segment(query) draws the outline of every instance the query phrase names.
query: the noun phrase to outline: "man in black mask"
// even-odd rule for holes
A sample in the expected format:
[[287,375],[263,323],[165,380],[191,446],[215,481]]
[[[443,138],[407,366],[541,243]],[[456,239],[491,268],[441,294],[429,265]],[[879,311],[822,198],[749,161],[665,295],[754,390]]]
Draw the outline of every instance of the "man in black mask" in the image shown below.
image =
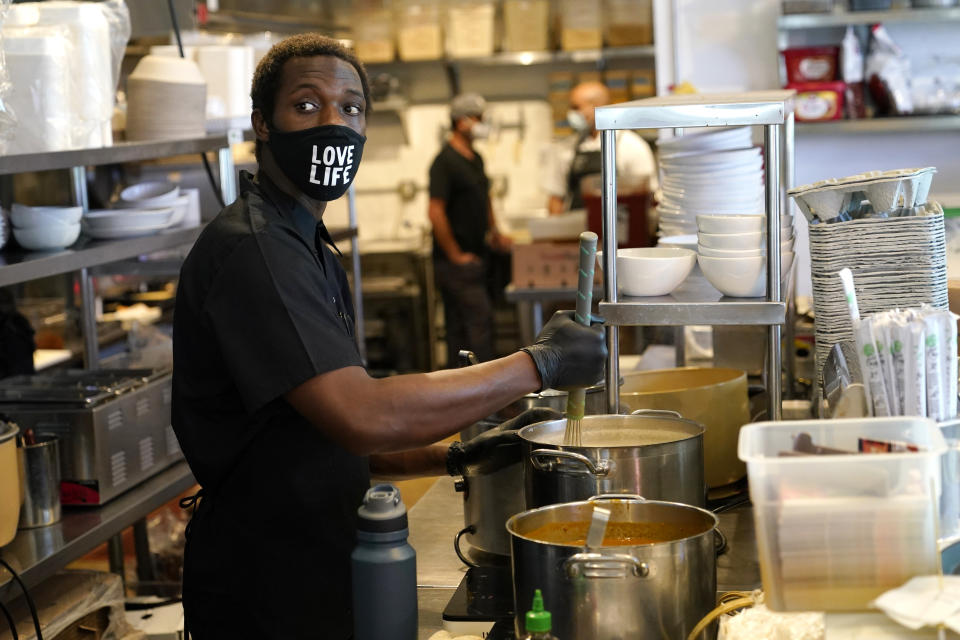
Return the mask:
[[517,441],[512,429],[538,416],[527,416],[489,439],[449,447],[432,444],[528,393],[545,387],[586,386],[602,377],[605,350],[600,327],[582,328],[569,313],[555,315],[535,344],[504,358],[458,370],[376,379],[366,373],[356,347],[350,291],[322,217],[327,201],[340,197],[355,177],[362,154],[369,94],[365,72],[354,56],[331,39],[307,33],[277,43],[258,65],[251,90],[259,166],[257,175],[241,174],[241,195],[207,226],[182,267],[175,314],[173,427],[203,492],[188,529],[183,592],[187,626],[197,640],[216,638],[350,638],[352,634],[350,556],[354,543],[356,512],[373,472],[393,475],[442,473],[479,460],[496,460]]

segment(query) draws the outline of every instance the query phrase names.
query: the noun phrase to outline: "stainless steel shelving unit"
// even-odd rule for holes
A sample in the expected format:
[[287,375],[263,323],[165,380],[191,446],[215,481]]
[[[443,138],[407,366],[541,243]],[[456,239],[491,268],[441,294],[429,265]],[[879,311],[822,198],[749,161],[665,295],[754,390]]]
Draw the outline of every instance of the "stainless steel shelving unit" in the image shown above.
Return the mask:
[[52,170],[117,163],[138,162],[172,156],[199,153],[229,149],[230,141],[227,134],[211,135],[198,138],[142,142],[120,142],[108,147],[0,156],[0,175],[9,174]]
[[521,66],[551,64],[582,63],[600,63],[605,61],[623,59],[654,58],[656,48],[652,45],[625,47],[613,47],[575,51],[546,51],[502,52],[490,56],[463,58],[454,58],[446,57],[432,60],[410,61],[397,60],[385,63],[371,63],[366,66],[374,69],[387,66],[402,65],[451,64],[466,66]]
[[[195,484],[194,478],[186,462],[179,462],[101,507],[94,508],[76,507],[65,508],[60,522],[47,527],[20,530],[12,542],[3,548],[3,557],[18,572],[29,589],[48,578],[71,562],[85,555],[109,538],[118,534],[132,523],[143,518]],[[11,600],[19,596],[20,592],[13,584],[8,573],[0,567],[0,602]]]
[[[609,413],[619,413],[619,325],[741,324],[770,326],[767,365],[768,416],[779,420],[781,413],[781,329],[787,312],[781,289],[780,238],[780,215],[786,208],[786,189],[792,185],[793,167],[794,91],[779,90],[736,94],[706,94],[663,96],[596,109],[596,126],[602,133],[603,189],[602,197],[603,217],[604,300],[599,305],[600,312],[607,320],[607,346],[610,354],[605,378]],[[726,298],[702,283],[689,282],[670,296],[619,299],[616,283],[616,260],[617,246],[616,131],[623,129],[676,129],[727,126],[764,126],[764,136],[767,225],[767,298],[754,300]]]
[[803,29],[841,27],[849,25],[869,25],[877,23],[907,22],[922,23],[960,21],[960,8],[934,8],[896,9],[873,11],[851,11],[839,9],[829,13],[788,14],[779,17],[777,26],[781,29]]
[[929,116],[912,116],[872,118],[804,123],[797,123],[797,131],[806,134],[833,135],[838,133],[849,134],[879,134],[914,133],[930,133],[954,131],[960,131],[960,115],[933,115]]

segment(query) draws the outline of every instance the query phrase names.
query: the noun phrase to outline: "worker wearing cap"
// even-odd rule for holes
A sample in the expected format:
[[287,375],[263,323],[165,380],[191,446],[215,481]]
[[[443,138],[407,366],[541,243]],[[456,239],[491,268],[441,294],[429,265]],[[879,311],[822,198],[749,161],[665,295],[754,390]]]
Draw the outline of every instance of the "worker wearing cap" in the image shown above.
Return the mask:
[[436,278],[444,306],[448,366],[455,366],[458,350],[465,349],[473,350],[481,361],[494,358],[492,301],[487,289],[487,264],[490,250],[503,251],[509,248],[510,240],[498,232],[489,194],[489,181],[485,173],[483,160],[473,146],[474,140],[486,138],[490,127],[484,122],[485,100],[477,94],[462,94],[451,102],[451,136],[430,167],[430,186],[429,216],[433,229],[434,244],[433,253]]
[[[550,153],[545,159],[545,170],[542,176],[542,186],[548,197],[548,209],[551,215],[584,208],[582,188],[584,178],[600,175],[602,171],[601,140],[595,125],[594,108],[610,104],[609,90],[602,83],[590,81],[578,84],[571,92],[568,123],[575,133],[575,142],[556,153]],[[657,181],[655,160],[649,145],[633,131],[626,130],[617,132],[616,160],[618,191],[646,187],[654,191]]]

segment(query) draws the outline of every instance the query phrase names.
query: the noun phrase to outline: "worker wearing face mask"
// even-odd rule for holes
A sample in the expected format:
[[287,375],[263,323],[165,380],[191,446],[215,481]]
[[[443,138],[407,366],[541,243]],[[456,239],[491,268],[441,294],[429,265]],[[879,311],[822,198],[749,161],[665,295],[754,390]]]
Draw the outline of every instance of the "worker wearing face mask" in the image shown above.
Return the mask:
[[451,102],[451,136],[430,167],[430,185],[429,218],[432,225],[434,241],[433,253],[436,278],[444,306],[448,366],[456,366],[458,350],[471,349],[482,362],[493,358],[493,308],[487,285],[489,251],[507,251],[511,240],[498,232],[489,194],[489,181],[485,173],[483,160],[473,145],[475,140],[487,138],[490,126],[484,121],[485,100],[477,94],[462,94]]
[[[575,132],[574,144],[548,156],[542,179],[542,186],[548,196],[548,209],[551,215],[584,208],[583,191],[584,178],[599,176],[602,171],[601,148],[601,137],[595,126],[594,108],[610,104],[610,95],[606,86],[598,82],[585,82],[575,86],[570,95],[570,109],[567,117],[568,123]],[[657,179],[655,159],[649,145],[633,131],[624,130],[617,133],[616,156],[618,191],[646,188],[654,191]]]

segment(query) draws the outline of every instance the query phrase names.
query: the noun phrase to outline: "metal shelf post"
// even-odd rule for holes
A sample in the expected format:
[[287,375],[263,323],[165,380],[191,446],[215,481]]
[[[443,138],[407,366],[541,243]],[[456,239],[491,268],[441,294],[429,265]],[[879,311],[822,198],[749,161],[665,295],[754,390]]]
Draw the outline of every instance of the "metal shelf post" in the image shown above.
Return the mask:
[[[784,170],[780,158],[782,140],[782,125],[766,125],[764,129],[764,140],[766,169],[765,174],[765,188],[767,220],[767,299],[771,302],[782,302],[781,281],[780,228],[781,208],[783,199],[780,187],[780,174]],[[769,335],[768,340],[769,358],[766,383],[768,396],[768,420],[779,420],[782,406],[781,396],[782,392],[781,384],[782,366],[781,333],[782,325],[773,324],[768,327]]]
[[[357,346],[362,360],[366,365],[367,361],[364,324],[364,315],[361,276],[361,261],[358,234],[354,233],[351,237],[351,258],[353,281],[354,286],[353,290],[355,321],[355,331]],[[355,186],[352,182],[347,192],[348,200],[348,224],[350,229],[356,230],[358,226],[356,204]]]
[[[603,215],[602,226],[603,230],[604,298],[612,303],[618,303],[617,278],[616,270],[617,240],[616,234],[617,224],[616,155],[616,130],[604,130],[602,134],[602,141]],[[619,414],[619,327],[612,324],[606,327],[606,344],[609,355],[606,372],[606,390],[608,410],[612,414]]]

